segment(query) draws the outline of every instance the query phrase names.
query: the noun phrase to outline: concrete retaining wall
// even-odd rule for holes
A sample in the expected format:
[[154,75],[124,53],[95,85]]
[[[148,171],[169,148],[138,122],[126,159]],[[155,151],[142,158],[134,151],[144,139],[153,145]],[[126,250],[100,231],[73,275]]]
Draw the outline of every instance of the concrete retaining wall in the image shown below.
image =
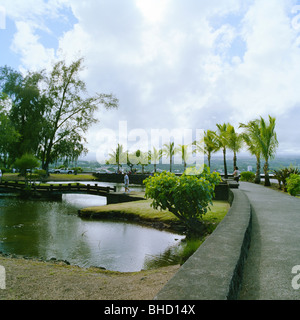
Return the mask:
[[[96,179],[101,182],[107,182],[120,183],[124,183],[124,176],[123,174],[119,174],[111,173],[113,174],[101,173],[95,173],[93,174]],[[130,184],[143,184],[143,180],[144,180],[150,176],[149,174],[130,174],[129,177]]]
[[218,300],[237,299],[241,283],[244,263],[246,259],[250,244],[251,224],[251,209],[249,201],[246,195],[241,191],[237,189],[229,190],[232,201],[232,206],[225,217],[215,230],[199,248],[185,263],[174,276],[158,294],[154,300]]
[[[113,174],[99,173],[95,173],[94,176],[98,181],[102,182],[123,183],[124,183],[124,175],[122,174]],[[215,187],[215,195],[214,199],[217,200],[227,200],[229,196],[229,186],[228,182],[223,182],[225,183],[221,183]],[[133,174],[129,175],[130,184],[137,184],[142,185],[144,180],[150,176],[149,174]]]

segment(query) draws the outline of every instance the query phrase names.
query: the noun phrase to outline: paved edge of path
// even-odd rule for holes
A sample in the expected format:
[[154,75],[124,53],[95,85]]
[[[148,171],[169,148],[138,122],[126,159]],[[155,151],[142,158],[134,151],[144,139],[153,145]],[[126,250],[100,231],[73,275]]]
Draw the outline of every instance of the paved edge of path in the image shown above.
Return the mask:
[[294,274],[292,271],[295,266],[300,265],[300,199],[278,191],[259,185],[248,183],[240,183],[240,189],[248,198],[251,204],[252,212],[252,223],[251,244],[245,265],[242,285],[239,297],[240,300],[296,300],[300,299],[300,292],[297,281],[297,273],[300,274],[300,268]]
[[245,194],[237,189],[231,189],[234,198],[231,207],[225,217],[215,230],[189,259],[185,263],[154,299],[157,300],[218,300],[237,299],[238,294],[241,284],[243,269],[249,247],[251,228],[251,215],[250,204]]

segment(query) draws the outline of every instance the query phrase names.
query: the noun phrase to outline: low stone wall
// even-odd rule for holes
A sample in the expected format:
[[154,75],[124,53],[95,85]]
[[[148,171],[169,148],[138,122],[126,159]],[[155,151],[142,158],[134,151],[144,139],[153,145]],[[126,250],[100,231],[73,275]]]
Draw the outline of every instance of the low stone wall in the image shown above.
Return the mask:
[[215,188],[214,192],[215,192],[214,200],[223,200],[227,201],[229,197],[229,186],[227,182],[222,183],[218,184]]
[[237,189],[230,189],[230,198],[232,201],[232,206],[225,217],[215,230],[199,248],[183,265],[175,275],[158,294],[154,300],[225,300],[237,299],[242,279],[243,269],[250,244],[251,224],[251,209],[249,201],[246,195],[241,191]]
[[[104,182],[120,183],[124,183],[124,175],[120,174],[95,173],[94,176],[97,180],[97,181]],[[229,185],[227,181],[216,186],[215,191],[215,195],[214,199],[217,200],[228,200],[229,196]],[[133,174],[129,175],[130,184],[137,184],[142,185],[144,180],[150,176],[149,174]]]
[[[98,180],[96,181],[105,182],[120,183],[124,183],[124,176],[123,174],[119,174],[111,173],[113,174],[101,173],[94,173],[93,176]],[[143,184],[143,180],[144,180],[151,175],[148,174],[130,174],[129,177],[130,184]]]
[[106,197],[107,199],[107,204],[113,204],[127,202],[143,200],[146,198],[137,196],[132,196],[132,194],[125,194],[121,192],[118,193],[108,193]]

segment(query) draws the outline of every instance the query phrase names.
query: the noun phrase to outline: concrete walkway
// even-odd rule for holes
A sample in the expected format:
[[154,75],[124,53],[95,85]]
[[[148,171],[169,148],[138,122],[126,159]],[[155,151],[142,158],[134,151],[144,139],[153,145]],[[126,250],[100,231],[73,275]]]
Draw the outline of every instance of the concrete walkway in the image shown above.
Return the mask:
[[[288,300],[300,299],[300,289],[294,289],[291,282],[295,276],[300,275],[300,268],[296,275],[292,273],[293,266],[300,265],[300,199],[259,185],[241,182],[240,188],[247,196],[250,202],[252,209],[252,231],[250,247],[245,265],[242,286],[238,299],[245,300],[249,299],[256,300],[277,300],[281,299]],[[293,283],[300,284],[300,276],[295,278]]]

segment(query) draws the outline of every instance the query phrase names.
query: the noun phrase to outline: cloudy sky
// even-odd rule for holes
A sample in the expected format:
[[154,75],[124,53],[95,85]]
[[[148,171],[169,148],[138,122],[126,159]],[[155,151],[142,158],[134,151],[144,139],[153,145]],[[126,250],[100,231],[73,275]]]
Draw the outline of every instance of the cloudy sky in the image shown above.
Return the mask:
[[269,114],[276,117],[278,138],[280,145],[278,153],[300,153],[299,124],[300,116],[300,1],[292,0],[122,0],[0,0],[0,66],[8,65],[21,71],[49,68],[58,59],[64,59],[69,62],[84,56],[86,69],[81,76],[86,82],[90,93],[114,93],[120,101],[119,109],[112,111],[99,110],[97,117],[101,120],[88,133],[88,147],[93,155],[100,148],[103,129],[118,131],[120,121],[126,121],[128,132],[143,128],[151,140],[151,129],[166,129],[170,131],[176,128],[215,130],[217,123],[229,122],[234,126],[261,116],[266,118]]

